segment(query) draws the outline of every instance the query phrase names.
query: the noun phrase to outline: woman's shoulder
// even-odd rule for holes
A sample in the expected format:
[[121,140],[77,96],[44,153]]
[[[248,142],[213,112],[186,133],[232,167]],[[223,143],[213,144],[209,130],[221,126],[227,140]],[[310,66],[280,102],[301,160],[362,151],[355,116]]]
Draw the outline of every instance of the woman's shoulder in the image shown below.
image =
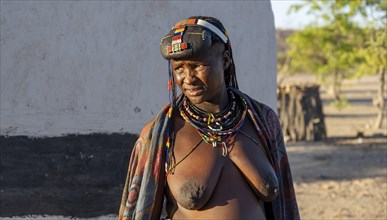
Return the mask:
[[249,100],[250,103],[254,106],[255,110],[257,110],[262,113],[275,113],[276,115],[276,111],[266,104],[262,102],[256,100],[250,96],[243,92],[239,90],[237,90],[239,93]]
[[160,117],[166,117],[167,113],[169,109],[170,104],[166,104],[159,112],[156,117],[153,118],[148,122],[146,124],[143,128],[140,134],[140,137],[142,137],[148,133],[150,133],[149,132],[156,121],[160,121]]
[[259,110],[263,112],[264,113],[272,113],[276,114],[276,111],[272,108],[266,104],[258,101],[254,99],[250,98],[254,105],[259,108]]
[[155,121],[155,118],[152,119],[148,122],[146,124],[143,128],[139,136],[142,137],[148,133],[152,127]]

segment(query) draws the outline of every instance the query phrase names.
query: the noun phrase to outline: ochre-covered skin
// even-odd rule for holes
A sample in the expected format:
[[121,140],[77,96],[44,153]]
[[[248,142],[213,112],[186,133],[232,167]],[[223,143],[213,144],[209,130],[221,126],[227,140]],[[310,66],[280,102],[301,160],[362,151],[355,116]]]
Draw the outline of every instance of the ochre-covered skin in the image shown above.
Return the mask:
[[[227,143],[228,155],[223,156],[222,147],[214,148],[211,143],[200,142],[202,137],[194,127],[180,116],[178,109],[175,109],[173,116],[173,127],[175,136],[173,153],[175,162],[179,163],[172,172],[167,175],[167,182],[165,192],[167,200],[167,212],[170,219],[267,219],[263,202],[271,202],[276,198],[278,191],[278,182],[273,168],[265,151],[258,144],[260,143],[258,134],[249,118],[246,118],[241,129],[244,133],[238,132],[233,141]],[[164,58],[170,61],[174,82],[187,99],[194,105],[205,112],[214,113],[220,112],[230,104],[230,99],[227,88],[225,77],[230,77],[228,69],[233,63],[229,42],[220,41],[219,37],[204,27],[187,25],[181,40],[188,45],[188,49],[173,51],[169,50],[176,30],[172,30],[161,40],[160,47],[161,53]],[[191,150],[197,145],[199,146],[193,151]],[[226,34],[221,24],[222,32]],[[219,21],[209,18],[213,22]]]
[[[263,204],[264,201],[272,201],[277,194],[278,183],[274,171],[267,158],[264,151],[255,143],[247,137],[239,133],[236,138],[227,157],[223,157],[221,148],[213,148],[210,144],[203,142],[199,146],[193,153],[177,166],[173,175],[168,175],[167,180],[169,193],[167,193],[169,212],[170,217],[178,219],[188,218],[245,219],[266,219]],[[176,161],[178,161],[188,153],[197,143],[200,137],[196,130],[179,117],[175,122],[176,133],[175,150]],[[256,140],[259,139],[249,119],[247,119],[242,129],[246,133]]]
[[[215,148],[210,144],[203,141],[194,151],[175,168],[174,173],[167,176],[167,186],[166,193],[168,202],[167,206],[169,217],[176,219],[266,219],[264,202],[272,201],[276,197],[278,189],[278,182],[274,171],[265,152],[258,145],[259,137],[249,118],[246,118],[241,130],[248,135],[238,133],[233,142],[226,144],[230,152],[226,157],[222,156],[222,147]],[[232,62],[229,51],[225,50],[225,45],[217,43],[205,51],[190,58],[172,59],[171,64],[175,82],[183,94],[197,107],[205,111],[214,113],[219,112],[230,104],[224,77],[224,72]],[[175,133],[174,154],[176,163],[183,159],[192,149],[200,141],[201,137],[195,128],[181,117],[178,110],[174,111],[174,129]]]

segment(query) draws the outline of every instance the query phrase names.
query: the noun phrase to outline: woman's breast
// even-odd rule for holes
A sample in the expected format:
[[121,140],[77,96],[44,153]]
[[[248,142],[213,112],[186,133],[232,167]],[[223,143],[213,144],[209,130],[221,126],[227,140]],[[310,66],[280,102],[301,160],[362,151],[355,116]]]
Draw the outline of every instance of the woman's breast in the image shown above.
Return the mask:
[[[174,206],[174,210],[170,211],[171,217],[175,219],[207,219],[211,218],[218,219],[265,219],[263,202],[257,199],[250,186],[236,166],[232,162],[229,158],[220,158],[222,163],[217,162],[217,165],[221,164],[221,167],[214,166],[205,173],[191,173],[197,175],[189,178],[175,179],[171,182],[168,176],[168,183],[170,194],[169,202],[174,203],[168,205]],[[212,175],[207,175],[209,173]]]
[[183,147],[176,151],[176,162],[182,161],[175,167],[173,175],[168,175],[167,180],[170,192],[176,202],[182,207],[189,210],[197,210],[201,208],[209,201],[221,175],[225,158],[221,157],[209,144],[203,143],[184,160],[180,160],[185,157],[185,152],[189,151],[189,149],[184,150]]
[[[265,219],[263,204],[263,199],[267,197],[262,189],[269,181],[274,172],[264,153],[259,151],[259,147],[250,140],[242,136],[237,135],[235,142],[230,148],[229,154],[225,157],[222,156],[222,148],[213,148],[211,144],[202,142],[197,148],[193,149],[201,138],[191,126],[184,125],[177,131],[176,135],[174,152],[175,162],[176,166],[173,173],[167,176],[167,184],[168,212],[171,217],[177,219],[189,218],[192,219],[207,219],[211,218],[220,219]],[[268,189],[275,188],[274,184],[269,184]],[[252,132],[247,126],[246,132]],[[245,129],[248,123],[241,129]]]

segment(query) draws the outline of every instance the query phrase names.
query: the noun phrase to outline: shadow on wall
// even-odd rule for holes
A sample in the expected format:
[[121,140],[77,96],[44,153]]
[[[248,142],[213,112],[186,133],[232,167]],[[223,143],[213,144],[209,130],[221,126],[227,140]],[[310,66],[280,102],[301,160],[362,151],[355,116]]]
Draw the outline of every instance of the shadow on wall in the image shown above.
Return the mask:
[[134,144],[137,139],[137,135],[127,134],[92,134],[88,135],[70,135],[61,137],[45,138],[31,138],[24,136],[7,137],[1,136],[0,168],[1,206],[0,217],[5,217],[38,214],[71,216],[76,217],[91,217],[109,214],[117,214],[119,207],[123,186],[126,176],[131,151]]

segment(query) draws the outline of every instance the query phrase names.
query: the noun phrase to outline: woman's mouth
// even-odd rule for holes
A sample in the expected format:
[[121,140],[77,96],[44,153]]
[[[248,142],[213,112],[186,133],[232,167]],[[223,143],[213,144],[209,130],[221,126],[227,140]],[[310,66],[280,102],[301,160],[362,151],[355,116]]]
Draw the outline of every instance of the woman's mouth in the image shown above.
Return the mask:
[[205,90],[203,87],[192,87],[188,89],[186,89],[186,92],[191,96],[198,96],[202,94]]

